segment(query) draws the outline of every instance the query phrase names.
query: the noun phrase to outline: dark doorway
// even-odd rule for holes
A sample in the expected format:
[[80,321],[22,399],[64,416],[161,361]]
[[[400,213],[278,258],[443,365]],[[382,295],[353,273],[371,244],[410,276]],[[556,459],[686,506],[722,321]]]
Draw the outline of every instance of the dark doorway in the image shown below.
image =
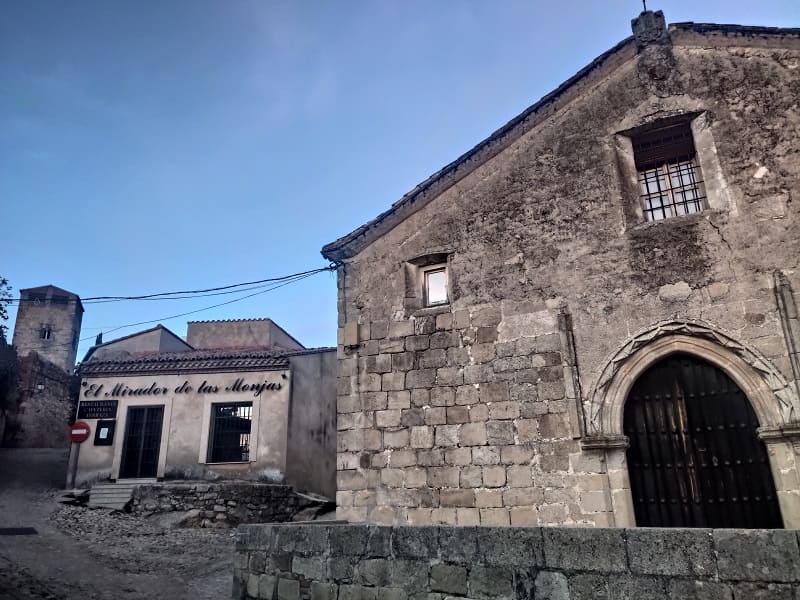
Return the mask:
[[637,526],[666,527],[759,528],[782,528],[782,521],[766,449],[757,436],[758,420],[747,398],[731,378],[717,367],[690,355],[675,354],[655,364],[637,380],[626,402],[624,413],[624,431],[630,441],[627,457]]
[[141,407],[128,408],[127,419],[120,472],[119,478],[149,478],[156,477],[157,472],[164,406]]

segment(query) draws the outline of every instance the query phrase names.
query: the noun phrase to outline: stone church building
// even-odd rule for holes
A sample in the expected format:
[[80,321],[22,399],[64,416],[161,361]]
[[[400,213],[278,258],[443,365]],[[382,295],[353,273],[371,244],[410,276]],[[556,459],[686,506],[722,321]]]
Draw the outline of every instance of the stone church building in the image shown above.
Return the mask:
[[800,323],[797,310],[800,275],[800,30],[686,23],[667,25],[661,12],[643,12],[633,23],[633,34],[479,144],[417,186],[377,218],[323,248],[323,255],[338,264],[338,516],[349,521],[399,524],[744,527],[800,527],[800,399]]

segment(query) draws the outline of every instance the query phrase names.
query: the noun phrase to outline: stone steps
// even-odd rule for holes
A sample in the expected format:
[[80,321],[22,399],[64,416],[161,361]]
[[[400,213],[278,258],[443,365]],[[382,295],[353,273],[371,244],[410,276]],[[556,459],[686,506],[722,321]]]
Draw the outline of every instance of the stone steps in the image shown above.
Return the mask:
[[108,508],[118,510],[125,510],[126,505],[131,501],[134,489],[140,485],[145,484],[155,483],[156,479],[125,479],[115,483],[99,484],[94,485],[91,490],[88,506],[94,508]]

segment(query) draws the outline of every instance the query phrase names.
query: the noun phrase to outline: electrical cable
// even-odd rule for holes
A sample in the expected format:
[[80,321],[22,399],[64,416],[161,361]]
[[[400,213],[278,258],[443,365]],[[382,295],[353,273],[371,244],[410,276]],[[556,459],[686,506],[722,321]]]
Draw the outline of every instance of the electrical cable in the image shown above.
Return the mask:
[[309,277],[316,273],[309,273],[300,277],[276,285],[270,288],[238,298],[214,305],[195,310],[157,319],[138,322],[120,326],[102,333],[110,333],[122,329],[135,326],[165,321],[215,308],[226,305],[259,295]]
[[[198,294],[181,298],[155,298],[155,296],[170,294],[179,294],[192,293],[191,291],[177,292],[168,292],[135,297],[118,297],[113,301],[130,300],[167,299],[189,299],[203,296],[237,293],[258,289],[259,291],[213,305],[165,317],[117,326],[110,329],[102,329],[101,333],[105,334],[135,326],[161,322],[201,312],[230,304],[269,292],[307,278],[322,272],[331,271],[337,267],[332,265],[327,267],[302,272],[277,278],[264,279],[259,282],[252,282],[212,288],[205,290],[197,290]],[[263,282],[272,282],[265,285],[259,285],[242,289],[231,290],[230,288],[250,285]],[[96,334],[78,339],[78,343],[96,338]],[[50,347],[57,346],[71,347],[72,343],[52,344]],[[216,290],[230,290],[225,292],[205,294],[201,292],[212,292]]]
[[[228,294],[266,287],[273,283],[302,278],[322,272],[335,270],[336,266],[332,264],[327,266],[283,276],[202,289],[165,292],[131,296],[100,296],[80,298],[81,304],[88,304],[138,300],[160,300],[181,299]],[[16,298],[7,300],[6,304],[20,304],[24,302],[41,302],[41,300]],[[66,302],[75,302],[78,300],[69,298]],[[245,289],[233,289],[236,288],[245,288],[245,286],[252,286]]]

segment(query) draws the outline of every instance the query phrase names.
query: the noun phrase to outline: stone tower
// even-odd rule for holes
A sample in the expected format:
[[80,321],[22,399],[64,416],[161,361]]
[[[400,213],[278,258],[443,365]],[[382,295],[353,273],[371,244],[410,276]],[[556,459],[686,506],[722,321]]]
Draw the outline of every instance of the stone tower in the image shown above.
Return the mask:
[[20,301],[17,314],[12,342],[21,358],[34,352],[66,372],[71,373],[74,367],[84,309],[80,299],[77,295],[52,285],[20,290]]

